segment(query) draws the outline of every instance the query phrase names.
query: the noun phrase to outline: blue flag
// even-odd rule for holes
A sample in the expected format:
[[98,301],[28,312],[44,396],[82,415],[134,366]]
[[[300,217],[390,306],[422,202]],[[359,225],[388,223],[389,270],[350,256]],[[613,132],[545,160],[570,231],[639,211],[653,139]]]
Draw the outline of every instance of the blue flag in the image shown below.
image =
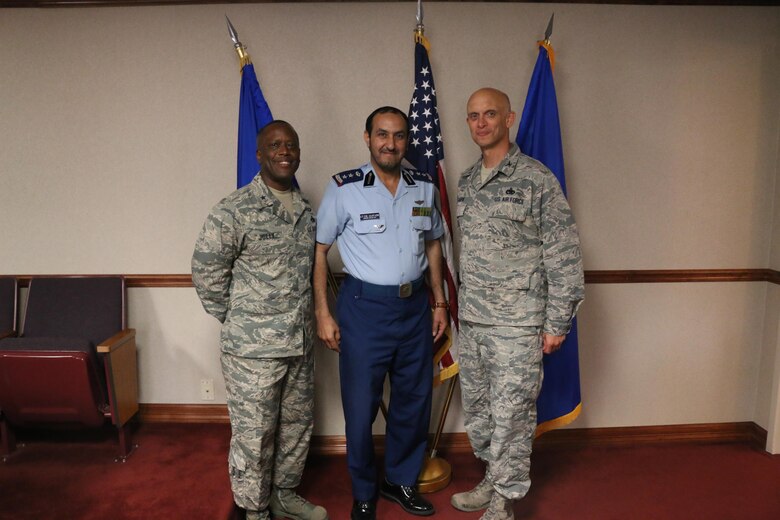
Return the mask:
[[[520,123],[516,141],[523,153],[540,161],[549,168],[561,184],[564,195],[567,193],[564,172],[564,165],[558,108],[552,71],[552,49],[547,42],[539,45],[539,55],[534,69]],[[545,355],[543,360],[544,376],[540,395],[537,401],[537,435],[570,423],[579,415],[581,408],[577,329],[576,318],[560,350],[552,354]]]
[[271,112],[260,88],[253,66],[250,62],[242,68],[241,88],[239,106],[237,160],[237,188],[240,188],[251,182],[260,169],[256,156],[257,148],[256,141],[259,131],[273,119]]

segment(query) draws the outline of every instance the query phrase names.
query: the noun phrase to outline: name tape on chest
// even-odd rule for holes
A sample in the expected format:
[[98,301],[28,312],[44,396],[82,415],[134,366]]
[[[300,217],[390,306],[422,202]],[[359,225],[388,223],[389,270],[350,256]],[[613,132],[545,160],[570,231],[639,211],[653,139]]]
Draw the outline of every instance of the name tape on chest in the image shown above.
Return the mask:
[[515,204],[522,204],[524,199],[522,191],[517,191],[511,187],[507,188],[509,189],[503,190],[502,189],[503,193],[499,192],[498,196],[494,196],[492,200],[495,202],[507,202]]

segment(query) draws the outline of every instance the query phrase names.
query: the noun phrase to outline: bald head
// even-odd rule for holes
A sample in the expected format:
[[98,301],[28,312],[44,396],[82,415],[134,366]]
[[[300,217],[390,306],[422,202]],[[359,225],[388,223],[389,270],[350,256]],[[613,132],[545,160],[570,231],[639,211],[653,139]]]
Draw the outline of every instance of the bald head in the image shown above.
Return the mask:
[[260,131],[257,136],[257,140],[258,148],[260,147],[260,144],[271,130],[282,127],[286,128],[295,135],[296,139],[298,137],[297,133],[290,123],[286,121],[282,120],[273,120],[265,125]]
[[472,102],[472,100],[483,99],[488,99],[498,106],[499,106],[507,113],[511,112],[511,105],[510,100],[507,94],[497,89],[489,87],[484,87],[474,92],[470,97],[467,104],[467,108]]
[[299,138],[292,125],[284,121],[274,120],[261,129],[257,137],[257,158],[260,169],[259,175],[266,185],[276,190],[285,191],[291,188],[294,175],[298,168],[300,161],[300,153]]
[[505,93],[494,88],[481,88],[473,93],[470,97],[467,104],[467,122],[469,126],[472,138],[482,151],[483,157],[487,154],[503,157],[508,151],[510,146],[509,137],[509,130],[515,121],[515,113],[511,111],[511,106],[509,98]]

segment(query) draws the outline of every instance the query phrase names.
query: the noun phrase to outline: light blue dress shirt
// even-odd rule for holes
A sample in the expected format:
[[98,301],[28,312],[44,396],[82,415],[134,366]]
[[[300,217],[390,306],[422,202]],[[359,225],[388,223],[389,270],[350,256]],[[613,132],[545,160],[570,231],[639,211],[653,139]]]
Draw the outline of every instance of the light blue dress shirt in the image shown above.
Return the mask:
[[437,189],[428,174],[404,168],[394,197],[374,173],[370,164],[335,175],[326,190],[317,214],[317,242],[330,245],[337,240],[345,272],[362,281],[379,285],[397,285],[413,281],[421,277],[428,265],[425,249],[425,241],[438,239],[443,233]]

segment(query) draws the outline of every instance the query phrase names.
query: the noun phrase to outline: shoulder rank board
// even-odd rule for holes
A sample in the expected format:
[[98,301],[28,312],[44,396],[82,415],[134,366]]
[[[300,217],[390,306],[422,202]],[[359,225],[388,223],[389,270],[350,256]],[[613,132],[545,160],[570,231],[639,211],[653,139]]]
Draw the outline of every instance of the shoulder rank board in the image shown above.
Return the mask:
[[402,169],[402,176],[407,184],[408,185],[415,185],[415,181],[431,183],[435,182],[430,174],[412,169]]
[[362,180],[364,176],[361,169],[353,169],[342,172],[332,176],[332,177],[339,187],[348,184]]

